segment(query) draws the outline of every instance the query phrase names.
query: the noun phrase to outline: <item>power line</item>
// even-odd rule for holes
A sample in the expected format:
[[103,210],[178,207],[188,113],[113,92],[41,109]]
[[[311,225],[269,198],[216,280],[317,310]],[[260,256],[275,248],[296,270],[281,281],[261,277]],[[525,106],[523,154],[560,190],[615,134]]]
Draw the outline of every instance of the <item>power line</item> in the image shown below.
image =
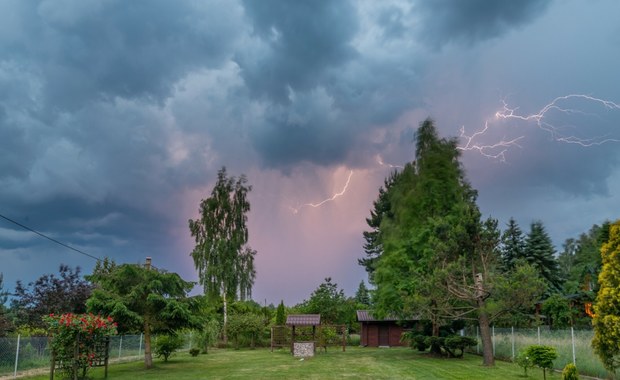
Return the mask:
[[27,230],[64,247],[101,262],[101,259],[97,257],[76,248],[70,246],[35,230],[16,221],[5,216],[0,213],[0,217]]

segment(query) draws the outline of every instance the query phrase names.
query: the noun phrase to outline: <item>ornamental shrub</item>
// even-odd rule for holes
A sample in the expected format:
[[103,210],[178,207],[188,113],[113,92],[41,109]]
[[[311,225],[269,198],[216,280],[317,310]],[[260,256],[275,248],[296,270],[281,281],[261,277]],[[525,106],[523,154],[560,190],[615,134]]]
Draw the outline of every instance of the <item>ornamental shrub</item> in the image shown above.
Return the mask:
[[178,335],[160,335],[156,339],[154,351],[157,357],[162,358],[163,356],[164,362],[167,362],[168,358],[176,351],[183,347],[184,342],[182,337]]
[[77,314],[67,313],[60,315],[51,314],[42,319],[48,324],[48,332],[52,338],[51,347],[52,354],[55,360],[60,366],[61,371],[64,376],[72,378],[85,378],[87,370],[99,361],[104,359],[107,354],[106,349],[105,341],[109,336],[117,334],[117,325],[111,317],[104,317],[92,314]]
[[579,377],[578,372],[576,366],[572,363],[567,363],[562,372],[562,380],[579,380]]
[[546,369],[551,369],[553,365],[553,361],[557,358],[557,352],[555,348],[550,346],[540,345],[532,345],[527,348],[526,353],[532,360],[535,365],[543,369],[543,378],[546,380]]

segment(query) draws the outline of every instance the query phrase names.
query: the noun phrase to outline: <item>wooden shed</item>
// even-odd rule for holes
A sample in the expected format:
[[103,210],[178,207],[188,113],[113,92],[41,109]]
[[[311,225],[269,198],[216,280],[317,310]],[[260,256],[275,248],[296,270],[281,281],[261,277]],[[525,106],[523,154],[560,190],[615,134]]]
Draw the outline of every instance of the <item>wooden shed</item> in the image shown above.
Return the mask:
[[415,320],[400,321],[399,319],[388,317],[381,319],[374,318],[371,311],[365,310],[357,310],[357,319],[361,325],[360,342],[361,346],[378,347],[403,346],[404,345],[401,341],[401,334],[415,323]]

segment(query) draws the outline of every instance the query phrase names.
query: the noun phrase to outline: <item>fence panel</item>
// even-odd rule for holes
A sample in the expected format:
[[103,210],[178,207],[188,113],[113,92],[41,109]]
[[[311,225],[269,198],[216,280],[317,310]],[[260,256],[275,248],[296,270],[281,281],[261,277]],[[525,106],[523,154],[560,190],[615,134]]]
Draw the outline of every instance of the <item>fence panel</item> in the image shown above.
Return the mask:
[[[600,360],[591,347],[591,342],[594,334],[592,330],[551,330],[543,326],[539,328],[493,328],[493,338],[495,357],[499,359],[512,361],[520,351],[532,345],[540,344],[555,347],[559,356],[554,362],[555,369],[562,369],[565,365],[574,361],[580,373],[601,378],[606,378],[608,374]],[[479,345],[471,351],[478,353],[482,352],[481,341],[476,327],[466,328],[465,334],[478,338]]]

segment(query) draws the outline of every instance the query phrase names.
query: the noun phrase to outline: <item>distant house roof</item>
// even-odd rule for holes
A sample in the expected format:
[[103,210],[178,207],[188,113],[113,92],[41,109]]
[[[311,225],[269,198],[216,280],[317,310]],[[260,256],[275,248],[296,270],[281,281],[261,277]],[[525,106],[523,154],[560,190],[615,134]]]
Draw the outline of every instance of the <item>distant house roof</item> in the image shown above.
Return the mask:
[[[368,322],[391,321],[398,321],[403,320],[392,316],[387,316],[382,319],[378,319],[374,317],[371,311],[367,310],[357,310],[357,318],[358,322]],[[407,319],[413,321],[419,319],[414,317],[414,318]]]
[[307,326],[320,325],[320,314],[294,314],[287,316],[286,325]]

